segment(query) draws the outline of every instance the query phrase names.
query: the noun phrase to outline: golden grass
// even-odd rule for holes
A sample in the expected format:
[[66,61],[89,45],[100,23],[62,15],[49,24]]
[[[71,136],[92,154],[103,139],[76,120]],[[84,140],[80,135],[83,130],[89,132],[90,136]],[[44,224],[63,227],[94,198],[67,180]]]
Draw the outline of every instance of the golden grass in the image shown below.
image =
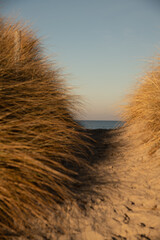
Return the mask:
[[150,67],[149,71],[144,74],[144,76],[139,81],[135,90],[133,94],[129,96],[129,100],[124,112],[123,116],[123,120],[126,121],[125,128],[125,136],[122,136],[128,138],[130,144],[134,146],[136,152],[136,148],[141,149],[143,153],[152,154],[158,150],[160,146],[160,70],[159,59],[157,56],[157,60],[154,60],[152,67]]
[[[1,239],[5,238],[7,232],[17,232],[16,226],[20,225],[24,216],[34,216],[43,217],[43,213],[56,202],[59,202],[73,197],[73,193],[67,186],[75,180],[69,176],[73,169],[67,169],[67,163],[73,162],[79,165],[85,164],[79,156],[84,150],[84,136],[79,125],[73,120],[75,108],[75,98],[71,96],[69,91],[66,87],[60,72],[47,58],[43,56],[43,50],[38,40],[30,30],[24,27],[19,23],[11,23],[1,18],[0,21],[0,233]],[[21,33],[19,50],[14,39],[18,31]]]

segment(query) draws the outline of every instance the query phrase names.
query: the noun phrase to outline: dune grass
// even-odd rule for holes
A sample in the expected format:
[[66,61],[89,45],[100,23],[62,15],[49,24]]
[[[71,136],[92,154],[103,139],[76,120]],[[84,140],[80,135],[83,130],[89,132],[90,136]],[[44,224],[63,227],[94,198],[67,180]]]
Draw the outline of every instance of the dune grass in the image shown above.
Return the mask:
[[[74,197],[74,194],[68,186],[75,181],[73,171],[70,163],[80,166],[86,164],[81,158],[82,154],[87,146],[82,128],[74,120],[75,105],[77,101],[75,97],[71,95],[70,91],[65,85],[64,78],[54,64],[49,61],[43,54],[43,48],[34,34],[28,27],[24,27],[21,23],[13,23],[9,20],[1,18],[0,21],[0,236],[5,238],[9,232],[17,234],[16,226],[20,226],[25,216],[36,216],[39,218],[44,217],[44,212],[55,204]],[[16,37],[20,35],[19,39]]]
[[160,72],[159,57],[157,57],[157,61],[155,58],[152,65],[149,69],[144,75],[137,83],[137,87],[129,97],[128,95],[128,103],[125,107],[125,110],[122,117],[125,122],[126,122],[125,127],[125,136],[123,137],[128,137],[130,143],[139,149],[143,152],[149,154],[154,154],[159,149],[160,145]]

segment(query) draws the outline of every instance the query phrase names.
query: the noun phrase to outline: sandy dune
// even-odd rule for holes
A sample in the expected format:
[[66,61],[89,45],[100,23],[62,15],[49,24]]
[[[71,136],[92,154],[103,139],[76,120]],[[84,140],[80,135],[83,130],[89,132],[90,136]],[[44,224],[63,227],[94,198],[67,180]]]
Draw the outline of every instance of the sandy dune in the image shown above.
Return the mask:
[[131,240],[160,240],[160,125],[160,113],[159,109],[160,103],[160,74],[159,57],[150,72],[146,73],[139,83],[139,87],[131,97],[124,113],[125,128],[113,130],[84,130],[74,119],[77,101],[69,92],[64,83],[58,69],[52,69],[46,57],[41,56],[42,50],[38,39],[34,38],[34,34],[18,24],[9,23],[0,18],[0,27],[1,31],[0,40],[1,53],[0,57],[1,95],[1,112],[0,157],[1,161],[0,188],[0,240]]

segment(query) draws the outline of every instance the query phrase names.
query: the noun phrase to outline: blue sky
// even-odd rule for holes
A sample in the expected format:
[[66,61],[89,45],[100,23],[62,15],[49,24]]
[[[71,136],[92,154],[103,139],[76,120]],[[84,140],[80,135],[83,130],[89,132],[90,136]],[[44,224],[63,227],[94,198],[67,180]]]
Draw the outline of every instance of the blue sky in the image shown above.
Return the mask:
[[125,95],[129,93],[137,80],[138,77],[142,75],[150,58],[159,53],[160,43],[160,5],[158,0],[80,0],[29,0],[25,1],[21,0],[0,0],[0,11],[3,16],[13,16],[28,22],[36,32],[37,36],[41,37],[47,52],[62,70],[66,77],[69,86],[73,86],[74,90],[73,92],[81,96],[84,104],[84,112],[78,116],[79,119],[110,120],[114,120],[119,119],[119,106],[123,104]]

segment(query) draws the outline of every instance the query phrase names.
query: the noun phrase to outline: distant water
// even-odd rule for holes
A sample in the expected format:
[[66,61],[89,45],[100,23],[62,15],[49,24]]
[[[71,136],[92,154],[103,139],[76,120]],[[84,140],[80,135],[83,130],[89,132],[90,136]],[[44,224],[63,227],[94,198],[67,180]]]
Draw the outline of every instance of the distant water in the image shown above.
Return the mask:
[[123,122],[121,121],[109,121],[93,120],[82,120],[80,121],[79,121],[81,125],[88,129],[113,129],[119,127],[123,125]]

